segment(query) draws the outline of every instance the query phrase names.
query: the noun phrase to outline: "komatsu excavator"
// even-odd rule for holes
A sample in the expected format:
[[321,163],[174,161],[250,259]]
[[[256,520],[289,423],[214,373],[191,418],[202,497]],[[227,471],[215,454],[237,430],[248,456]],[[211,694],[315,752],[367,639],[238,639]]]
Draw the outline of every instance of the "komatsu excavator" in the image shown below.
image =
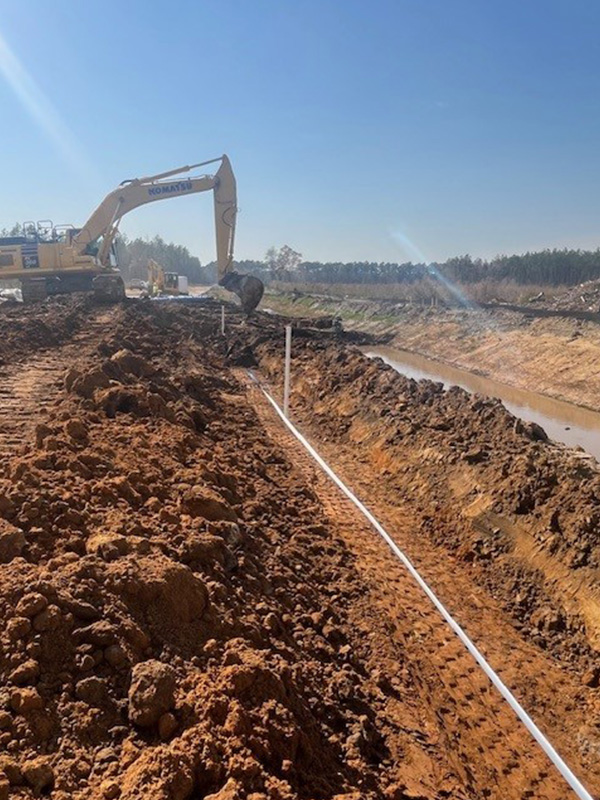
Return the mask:
[[[20,280],[24,303],[43,299],[50,294],[93,290],[100,300],[117,302],[125,296],[124,283],[117,269],[115,242],[119,224],[123,216],[139,206],[158,201],[213,190],[216,233],[218,279],[220,284],[228,273],[233,273],[233,253],[237,208],[236,182],[228,156],[218,158],[151,176],[125,181],[107,195],[81,229],[66,225],[58,226],[47,220],[36,223],[25,223],[22,236],[0,238],[0,280]],[[219,162],[215,175],[180,177],[195,169]]]

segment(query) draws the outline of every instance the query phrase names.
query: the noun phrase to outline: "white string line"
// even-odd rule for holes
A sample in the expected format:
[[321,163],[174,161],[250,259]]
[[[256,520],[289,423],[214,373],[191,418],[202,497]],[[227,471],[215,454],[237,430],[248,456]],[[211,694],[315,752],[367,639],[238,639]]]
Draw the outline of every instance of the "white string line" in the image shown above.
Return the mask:
[[443,618],[458,637],[511,708],[580,800],[594,800],[593,796],[585,788],[540,729],[504,683],[461,627],[454,619],[421,576],[408,558],[378,521],[329,466],[305,438],[285,416],[282,410],[271,396],[259,383],[251,371],[247,372],[257,384],[286,426],[310,454],[324,471],[360,511],[381,536],[430,600]]

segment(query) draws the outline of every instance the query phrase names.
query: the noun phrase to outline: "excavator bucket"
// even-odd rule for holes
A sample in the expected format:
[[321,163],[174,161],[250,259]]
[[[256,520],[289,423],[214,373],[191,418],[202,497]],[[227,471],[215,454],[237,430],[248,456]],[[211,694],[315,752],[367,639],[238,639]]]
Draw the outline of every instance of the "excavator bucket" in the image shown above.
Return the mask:
[[117,303],[126,298],[124,282],[120,275],[113,273],[97,275],[93,281],[93,287],[95,299],[99,302],[104,303]]

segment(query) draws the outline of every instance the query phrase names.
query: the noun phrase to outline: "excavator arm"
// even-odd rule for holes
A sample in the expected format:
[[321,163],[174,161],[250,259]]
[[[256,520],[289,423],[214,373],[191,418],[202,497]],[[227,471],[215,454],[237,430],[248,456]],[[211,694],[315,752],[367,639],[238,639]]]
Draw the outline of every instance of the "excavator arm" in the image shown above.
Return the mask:
[[[97,253],[98,261],[105,267],[109,267],[109,254],[122,217],[137,207],[161,200],[213,190],[215,219],[218,274],[219,281],[232,269],[237,206],[236,182],[228,157],[224,154],[221,158],[175,169],[164,173],[123,182],[119,187],[107,195],[82,228],[72,239],[71,244],[80,255]],[[197,168],[218,162],[220,166],[215,174],[196,177],[179,177]]]

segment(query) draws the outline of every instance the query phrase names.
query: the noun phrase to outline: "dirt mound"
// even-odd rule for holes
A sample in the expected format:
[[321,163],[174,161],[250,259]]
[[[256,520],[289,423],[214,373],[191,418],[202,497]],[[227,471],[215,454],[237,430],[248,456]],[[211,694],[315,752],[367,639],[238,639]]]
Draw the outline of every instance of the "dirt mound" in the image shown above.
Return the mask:
[[[55,355],[43,408],[27,394],[15,396],[27,408],[18,433],[23,445],[0,463],[0,610],[0,796],[27,798],[217,798],[221,800],[403,798],[564,796],[549,766],[399,565],[391,563],[386,549],[286,441],[280,424],[267,424],[253,397],[260,393],[236,364],[251,363],[279,378],[285,319],[260,314],[249,322],[228,306],[226,338],[220,333],[220,303],[135,302],[93,314]],[[410,382],[348,348],[341,332],[303,324],[294,342],[294,410],[313,437],[333,447],[342,467],[355,467],[361,493],[391,509],[399,500],[415,543],[430,541],[440,568],[457,562],[512,611],[514,624],[546,650],[551,697],[572,704],[567,718],[592,718],[576,690],[554,680],[554,661],[572,655],[574,668],[593,666],[590,617],[582,613],[579,593],[596,565],[595,474],[582,460],[550,446],[539,429],[519,424],[499,404],[429,384]],[[529,650],[518,649],[520,669],[537,702],[539,667],[527,669]],[[488,637],[512,653],[504,625],[494,617]],[[550,720],[568,745],[572,755],[576,730]]]
[[86,322],[95,305],[92,297],[83,295],[53,297],[43,303],[25,306],[21,304],[9,303],[0,304],[0,367],[39,351],[55,347],[70,339]]
[[[369,360],[361,354],[330,345],[295,341],[294,409],[317,437],[345,446],[347,459],[365,459],[377,476],[371,489],[393,506],[398,493],[411,498],[411,506],[421,519],[421,528],[436,544],[447,548],[464,561],[505,605],[521,630],[543,647],[553,649],[559,657],[578,660],[582,673],[594,665],[600,645],[600,632],[594,586],[600,562],[600,474],[596,464],[582,454],[552,445],[540,427],[517,420],[498,401],[469,394],[456,386],[445,392],[441,384],[407,379],[379,360]],[[281,346],[264,342],[256,350],[262,368],[279,381]]]
[[347,619],[344,598],[365,594],[348,553],[334,538],[311,491],[299,483],[284,455],[265,440],[240,386],[223,365],[217,315],[141,304],[120,310],[113,330],[97,344],[95,352],[65,367],[64,388],[21,452],[2,465],[0,475],[0,560],[4,563],[0,594],[3,623],[0,640],[0,796],[50,794],[54,798],[217,798],[402,797],[396,769],[380,772],[380,764],[390,756],[386,742],[386,696],[366,676],[363,661],[368,646]]
[[596,313],[600,313],[600,280],[591,280],[565,290],[548,301],[544,301],[544,306],[558,310],[566,310],[587,311]]

